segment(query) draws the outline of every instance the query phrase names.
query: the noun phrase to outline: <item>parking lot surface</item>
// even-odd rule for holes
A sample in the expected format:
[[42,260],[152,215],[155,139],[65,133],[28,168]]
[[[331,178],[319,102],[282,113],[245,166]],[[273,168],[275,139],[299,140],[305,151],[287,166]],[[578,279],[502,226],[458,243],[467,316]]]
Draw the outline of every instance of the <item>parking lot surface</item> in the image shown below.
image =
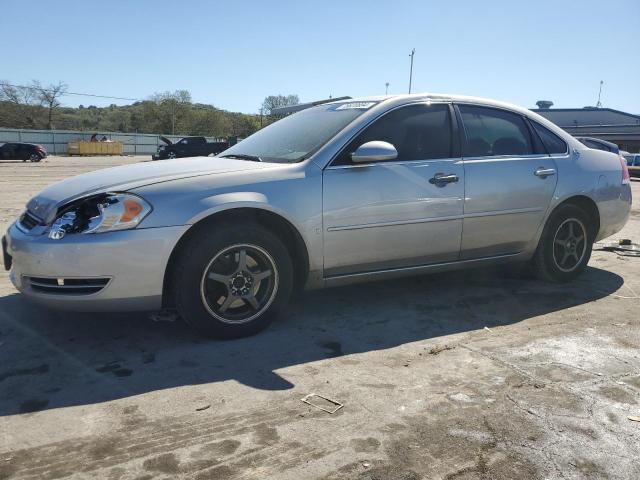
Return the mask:
[[[98,315],[51,312],[26,302],[12,287],[4,270],[0,275],[0,479],[106,478],[111,479],[189,478],[208,479],[353,479],[386,480],[443,479],[640,479],[640,410],[640,259],[595,250],[587,271],[573,284],[553,285],[489,270],[443,274],[304,293],[293,302],[288,316],[254,338],[231,341],[210,341],[199,338],[181,322],[155,322],[140,314]],[[131,157],[73,159],[50,157],[40,164],[0,163],[0,229],[4,231],[31,195],[53,181],[90,170],[143,160]],[[640,241],[640,182],[633,181],[634,207],[627,227],[615,237]],[[344,405],[333,414],[300,401],[313,392]]]

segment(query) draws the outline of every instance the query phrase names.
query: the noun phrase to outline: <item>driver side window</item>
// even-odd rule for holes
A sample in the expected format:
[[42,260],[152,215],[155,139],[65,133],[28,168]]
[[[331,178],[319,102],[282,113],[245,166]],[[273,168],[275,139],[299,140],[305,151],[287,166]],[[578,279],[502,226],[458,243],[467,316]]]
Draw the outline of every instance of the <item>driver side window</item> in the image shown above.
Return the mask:
[[450,112],[448,104],[438,104],[430,105],[422,104],[408,106],[389,112],[369,126],[354,139],[349,144],[332,165],[352,165],[351,155],[359,146],[371,141],[384,141],[393,145],[398,153],[397,161],[426,160],[452,158],[452,137]]

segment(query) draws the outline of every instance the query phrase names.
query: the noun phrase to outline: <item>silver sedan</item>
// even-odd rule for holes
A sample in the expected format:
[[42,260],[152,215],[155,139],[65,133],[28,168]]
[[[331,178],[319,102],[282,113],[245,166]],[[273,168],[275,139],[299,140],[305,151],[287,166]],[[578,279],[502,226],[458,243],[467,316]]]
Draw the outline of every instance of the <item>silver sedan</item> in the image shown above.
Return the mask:
[[85,174],[51,186],[32,199],[3,240],[5,263],[15,286],[28,297],[53,307],[90,311],[121,310],[170,310],[207,335],[228,338],[252,334],[264,328],[284,309],[292,291],[507,262],[526,263],[540,279],[557,282],[571,281],[586,268],[593,242],[616,233],[624,226],[630,211],[631,193],[626,162],[617,154],[590,149],[542,117],[526,109],[494,101],[462,96],[422,94],[355,99],[324,104],[293,114],[257,132],[215,158],[142,163]]

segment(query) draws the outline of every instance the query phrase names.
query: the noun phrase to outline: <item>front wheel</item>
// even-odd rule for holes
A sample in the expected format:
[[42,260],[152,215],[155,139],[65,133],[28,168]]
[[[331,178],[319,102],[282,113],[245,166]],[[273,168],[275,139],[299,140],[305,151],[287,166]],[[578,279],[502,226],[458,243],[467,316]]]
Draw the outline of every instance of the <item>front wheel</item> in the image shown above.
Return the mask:
[[177,158],[176,152],[172,151],[169,151],[168,153],[168,157],[169,159],[173,159]]
[[32,163],[37,163],[41,161],[41,156],[38,154],[34,153],[30,155],[29,160]]
[[590,223],[589,216],[579,207],[567,204],[560,207],[552,214],[544,228],[533,262],[536,275],[542,280],[554,282],[567,282],[573,280],[585,269],[590,258],[595,233]]
[[286,248],[278,237],[259,225],[250,223],[240,224],[219,223],[199,230],[183,245],[176,260],[173,283],[177,310],[185,321],[207,336],[218,338],[236,338],[255,334],[268,326],[284,309],[291,294],[293,279],[292,263]]

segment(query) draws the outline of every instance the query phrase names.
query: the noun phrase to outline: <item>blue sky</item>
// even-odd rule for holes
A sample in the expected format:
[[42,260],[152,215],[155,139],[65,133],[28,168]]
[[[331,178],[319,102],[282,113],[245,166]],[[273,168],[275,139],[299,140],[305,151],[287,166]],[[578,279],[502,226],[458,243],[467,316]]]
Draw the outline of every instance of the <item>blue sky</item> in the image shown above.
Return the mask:
[[[536,99],[552,99],[557,107],[579,107],[596,104],[599,81],[604,80],[602,105],[640,114],[640,0],[545,0],[347,1],[185,1],[113,0],[106,2],[59,0],[3,0],[1,7],[0,78],[20,84],[37,78],[44,83],[65,81],[73,91],[144,99],[154,92],[187,88],[195,101],[234,111],[256,112],[264,97],[271,94],[298,94],[303,101],[343,95],[355,96],[384,93],[388,81],[390,93],[406,93],[408,85],[409,53],[415,46],[413,91],[447,92],[490,97],[534,108]],[[67,96],[64,105],[128,103]]]

